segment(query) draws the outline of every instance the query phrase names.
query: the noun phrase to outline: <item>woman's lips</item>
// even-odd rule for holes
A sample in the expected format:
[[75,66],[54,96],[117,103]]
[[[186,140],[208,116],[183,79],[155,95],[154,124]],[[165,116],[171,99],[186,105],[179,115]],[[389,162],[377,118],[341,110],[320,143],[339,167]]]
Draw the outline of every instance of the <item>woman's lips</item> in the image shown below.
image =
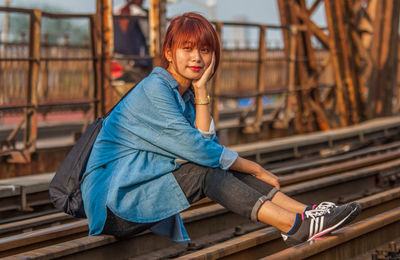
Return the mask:
[[190,69],[193,71],[197,72],[201,70],[201,67],[193,66],[189,66],[189,70]]

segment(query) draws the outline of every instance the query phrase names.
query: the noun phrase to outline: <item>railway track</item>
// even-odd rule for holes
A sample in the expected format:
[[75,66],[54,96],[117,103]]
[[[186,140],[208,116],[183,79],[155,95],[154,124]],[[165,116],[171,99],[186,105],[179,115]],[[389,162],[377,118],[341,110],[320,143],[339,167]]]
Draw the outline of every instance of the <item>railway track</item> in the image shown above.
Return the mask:
[[[115,247],[124,247],[122,259],[128,255],[141,255],[161,249],[168,248],[172,255],[178,255],[197,248],[206,246],[211,243],[218,243],[229,239],[236,235],[242,234],[265,227],[265,225],[257,223],[251,223],[246,219],[229,212],[219,205],[213,204],[207,204],[183,213],[183,218],[194,242],[187,245],[175,245],[156,236],[149,232],[144,233],[127,240],[118,240],[111,236],[87,237],[87,220],[78,221],[49,228],[0,239],[0,256],[26,257],[28,253],[30,259],[37,254],[41,255],[44,251],[50,258],[58,256],[79,258],[83,255],[83,259],[100,254],[106,256],[118,251]],[[387,152],[388,160],[363,160],[365,165],[354,163],[354,169],[349,170],[350,167],[344,167],[340,164],[331,165],[330,175],[326,176],[326,167],[315,168],[310,175],[310,170],[284,175],[282,190],[293,197],[305,201],[314,201],[317,196],[319,201],[326,200],[346,202],[372,193],[376,193],[383,190],[376,186],[378,176],[384,172],[391,172],[399,168],[400,162],[398,150]],[[354,185],[363,187],[361,192],[354,189]],[[337,197],[338,189],[340,189],[341,198]],[[380,162],[371,166],[371,161]],[[22,223],[15,223],[16,226],[22,226]]]
[[[346,155],[347,160],[342,162],[343,156],[339,157],[337,161],[335,157],[328,159],[332,164],[325,166],[327,159],[321,159],[311,163],[314,168],[310,169],[310,166],[304,164],[299,166],[299,169],[304,168],[308,170],[298,171],[294,171],[290,174],[286,171],[287,167],[282,170],[278,168],[276,169],[281,175],[280,180],[282,187],[303,181],[319,178],[348,170],[353,170],[375,164],[387,162],[400,157],[400,149],[398,146],[400,145],[397,141],[396,143],[371,148],[366,151],[360,152],[356,152],[352,155]],[[9,221],[3,219],[4,224],[0,225],[0,236],[20,233],[27,230],[32,230],[45,227],[47,225],[52,225],[55,223],[63,223],[73,221],[73,219],[67,215],[58,212],[54,213],[55,210],[48,210],[50,211],[36,213],[32,213],[28,219],[19,221],[18,217],[14,218]],[[377,176],[375,180],[381,184],[387,186],[391,181],[393,175],[387,176],[381,174]],[[399,176],[395,175],[395,178],[400,180]],[[42,216],[34,216],[36,215],[44,215]],[[286,191],[290,194],[291,191]],[[365,190],[364,190],[364,192],[370,192]],[[363,156],[357,159],[361,155]],[[38,219],[36,221],[32,219]]]
[[[351,169],[355,167],[355,161],[362,166],[362,160],[368,161],[372,164],[379,160],[384,161],[387,153],[394,152],[392,156],[396,156],[395,151],[400,151],[400,141],[395,141],[399,138],[398,133],[394,132],[386,137],[379,136],[375,139],[371,139],[365,142],[355,141],[336,147],[325,146],[324,151],[330,151],[331,154],[325,155],[316,154],[315,150],[312,155],[305,153],[304,157],[297,158],[293,156],[288,159],[277,161],[272,161],[264,162],[264,167],[281,176],[291,173],[319,167],[324,164],[328,168],[334,165],[348,161],[348,166],[342,166]],[[48,191],[48,185],[54,173],[49,173],[32,177],[27,181],[23,178],[19,178],[0,180],[0,225],[50,214],[56,212],[49,200]],[[250,146],[246,147],[252,152],[242,150],[246,157],[250,159],[258,154],[256,157],[265,157],[264,153]],[[287,151],[287,147],[276,148],[271,151],[264,151],[269,154]],[[303,152],[303,150],[295,149],[296,143],[294,140],[292,149],[298,152]],[[285,176],[280,180],[285,182]],[[330,170],[325,173],[330,175]],[[0,237],[3,235],[0,229]],[[315,177],[311,172],[310,176]],[[337,140],[338,144],[342,141]]]
[[[338,136],[320,135],[315,138],[293,138],[289,141],[271,142],[265,146],[257,144],[252,146],[246,145],[237,149],[242,156],[269,164],[267,168],[280,175],[282,190],[298,200],[315,202],[327,200],[343,203],[382,192],[390,188],[397,187],[400,182],[400,144],[398,140],[399,132],[397,128],[384,128],[378,130],[368,128],[368,133],[363,132],[364,140],[360,140],[360,132],[348,131],[340,131]],[[125,259],[129,257],[150,258],[167,258],[176,257],[193,252],[201,252],[203,248],[212,248],[215,244],[221,245],[235,239],[241,238],[271,227],[258,223],[253,223],[228,211],[222,207],[205,200],[181,214],[193,241],[188,244],[173,244],[167,239],[145,232],[129,239],[119,240],[111,236],[103,236],[87,237],[87,220],[76,220],[62,213],[54,213],[27,219],[13,218],[18,221],[0,224],[0,256],[10,259],[50,259],[55,258],[72,259]],[[267,156],[282,152],[288,156],[279,159],[267,158]],[[392,208],[398,207],[398,198],[390,204]],[[321,147],[325,148],[324,153],[317,152]],[[285,247],[271,246],[282,251]],[[381,212],[374,210],[372,216]],[[300,153],[304,154],[301,158],[296,157]]]

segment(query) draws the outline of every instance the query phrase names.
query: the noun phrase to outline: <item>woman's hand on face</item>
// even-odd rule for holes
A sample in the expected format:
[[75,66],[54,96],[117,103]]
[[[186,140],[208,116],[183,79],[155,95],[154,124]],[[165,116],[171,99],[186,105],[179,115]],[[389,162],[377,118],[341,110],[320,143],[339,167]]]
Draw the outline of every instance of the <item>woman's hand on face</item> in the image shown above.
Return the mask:
[[194,88],[198,89],[205,88],[207,83],[211,76],[214,71],[215,61],[215,53],[213,53],[210,65],[208,66],[200,78],[196,80],[193,80],[192,84]]

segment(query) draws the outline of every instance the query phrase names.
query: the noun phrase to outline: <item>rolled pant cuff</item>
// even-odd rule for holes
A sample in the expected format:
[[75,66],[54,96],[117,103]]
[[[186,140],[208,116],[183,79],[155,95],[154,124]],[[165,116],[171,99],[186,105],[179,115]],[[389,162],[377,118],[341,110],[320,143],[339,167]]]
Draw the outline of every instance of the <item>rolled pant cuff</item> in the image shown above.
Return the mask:
[[266,195],[261,196],[257,201],[254,206],[251,213],[251,220],[257,222],[258,220],[257,216],[260,208],[263,203],[268,200],[271,200],[274,196],[279,190],[276,188],[274,188]]

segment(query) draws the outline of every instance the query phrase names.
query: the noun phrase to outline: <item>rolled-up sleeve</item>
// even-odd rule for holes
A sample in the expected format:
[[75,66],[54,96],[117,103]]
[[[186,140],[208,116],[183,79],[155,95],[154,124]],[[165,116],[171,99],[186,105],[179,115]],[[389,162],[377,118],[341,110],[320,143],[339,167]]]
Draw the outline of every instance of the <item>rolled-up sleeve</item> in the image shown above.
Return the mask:
[[231,150],[225,147],[224,146],[220,159],[221,168],[225,170],[229,169],[234,162],[235,162],[238,157],[238,153]]
[[[211,121],[210,126],[208,131],[206,132],[199,129],[198,129],[204,138],[210,139],[211,140],[215,140],[216,138],[216,136],[215,125],[212,117],[211,116]],[[197,129],[197,126],[196,127]]]

